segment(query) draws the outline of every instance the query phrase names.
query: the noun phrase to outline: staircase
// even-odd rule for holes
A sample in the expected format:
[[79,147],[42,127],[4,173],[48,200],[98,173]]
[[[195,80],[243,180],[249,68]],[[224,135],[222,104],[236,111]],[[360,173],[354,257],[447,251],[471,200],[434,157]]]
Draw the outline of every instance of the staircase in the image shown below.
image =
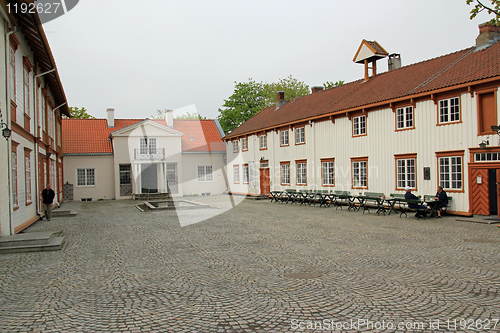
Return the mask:
[[78,212],[67,210],[56,209],[52,211],[52,217],[74,217],[78,214],[76,213]]
[[148,201],[155,200],[167,200],[172,199],[171,194],[169,193],[145,193],[141,194],[134,194],[133,197],[134,200]]
[[62,231],[52,232],[54,231],[46,231],[44,232],[21,233],[15,235],[0,237],[0,253],[28,252],[60,250],[64,242],[64,237],[61,237]]

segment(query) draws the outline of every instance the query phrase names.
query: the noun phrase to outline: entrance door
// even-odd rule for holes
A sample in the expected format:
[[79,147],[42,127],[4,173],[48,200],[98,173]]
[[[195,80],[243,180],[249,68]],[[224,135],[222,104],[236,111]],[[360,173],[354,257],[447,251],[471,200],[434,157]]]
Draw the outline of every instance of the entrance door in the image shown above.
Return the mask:
[[261,195],[269,195],[270,193],[270,185],[269,168],[261,168],[260,171],[260,191]]
[[141,185],[142,193],[157,193],[158,191],[157,168],[157,164],[142,164],[141,167]]
[[472,169],[470,173],[470,179],[472,186],[472,213],[476,215],[490,215],[489,200],[488,172],[488,169]]
[[177,173],[176,169],[177,165],[176,163],[168,163],[166,166],[166,172],[167,188],[170,193],[178,193],[178,182]]

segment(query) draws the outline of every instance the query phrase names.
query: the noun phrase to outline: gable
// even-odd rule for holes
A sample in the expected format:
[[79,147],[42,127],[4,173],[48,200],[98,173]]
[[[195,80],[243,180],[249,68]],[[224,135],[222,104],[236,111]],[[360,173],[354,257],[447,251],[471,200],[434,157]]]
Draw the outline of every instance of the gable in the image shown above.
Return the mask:
[[183,136],[183,133],[176,130],[163,125],[151,120],[146,120],[132,125],[111,133],[111,137],[130,137],[128,136],[137,137],[152,137],[150,136],[159,137],[178,137]]

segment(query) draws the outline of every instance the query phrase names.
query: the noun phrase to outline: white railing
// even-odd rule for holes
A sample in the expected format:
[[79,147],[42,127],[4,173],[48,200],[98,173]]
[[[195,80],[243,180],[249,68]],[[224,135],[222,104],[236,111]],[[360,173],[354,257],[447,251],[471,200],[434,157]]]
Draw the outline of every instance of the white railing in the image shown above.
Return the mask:
[[135,149],[134,150],[134,159],[137,160],[164,160],[165,158],[165,148],[161,148],[151,149],[149,148],[145,149],[137,148]]

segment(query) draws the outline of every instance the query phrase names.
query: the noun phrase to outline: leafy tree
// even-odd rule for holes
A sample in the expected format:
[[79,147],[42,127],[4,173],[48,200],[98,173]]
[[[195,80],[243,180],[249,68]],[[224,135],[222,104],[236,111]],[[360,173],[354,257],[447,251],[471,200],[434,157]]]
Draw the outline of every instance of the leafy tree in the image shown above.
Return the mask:
[[155,115],[151,115],[150,118],[151,119],[164,119],[167,111],[171,111],[169,109],[165,109],[163,110],[157,109]]
[[264,83],[255,81],[250,78],[248,82],[235,82],[235,86],[233,94],[228,99],[224,100],[222,107],[218,109],[219,112],[218,119],[225,133],[229,133],[256,114],[266,106],[265,102]]
[[288,101],[292,100],[297,97],[308,95],[310,93],[309,88],[303,81],[299,81],[290,75],[286,79],[281,79],[275,83],[267,83],[264,85],[265,101],[265,106],[268,107],[276,104],[278,91],[285,91],[285,100]]
[[327,89],[340,86],[344,84],[346,82],[344,81],[340,80],[336,82],[334,82],[326,81],[323,85],[324,89]]
[[72,117],[72,118],[79,119],[94,119],[96,118],[87,113],[87,111],[85,107],[78,108],[76,107],[69,107],[69,111]]
[[195,112],[191,113],[190,112],[186,112],[187,113],[176,117],[174,118],[176,119],[187,119],[202,120],[207,119],[206,117],[202,117],[202,116]]
[[477,16],[481,11],[487,10],[488,14],[494,14],[496,18],[490,19],[490,23],[494,25],[500,26],[500,0],[489,0],[490,4],[485,5],[482,3],[488,0],[466,0],[466,4],[469,5],[474,4],[474,8],[470,11],[470,18],[471,20]]
[[309,87],[301,81],[299,81],[291,76],[273,83],[269,83],[257,82],[250,78],[248,82],[235,82],[235,86],[233,94],[223,102],[222,108],[219,108],[219,114],[218,119],[224,131],[229,133],[263,109],[276,104],[278,91],[285,91],[285,101],[309,94]]

